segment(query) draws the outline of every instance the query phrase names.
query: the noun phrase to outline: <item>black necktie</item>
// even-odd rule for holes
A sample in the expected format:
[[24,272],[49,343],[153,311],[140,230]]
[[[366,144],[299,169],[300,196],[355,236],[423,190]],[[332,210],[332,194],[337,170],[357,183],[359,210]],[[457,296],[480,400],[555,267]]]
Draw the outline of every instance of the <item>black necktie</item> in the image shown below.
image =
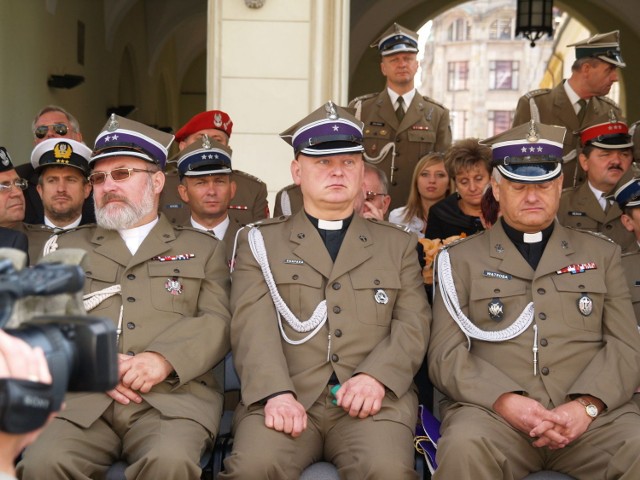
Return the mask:
[[397,101],[398,105],[397,109],[395,111],[398,122],[401,123],[404,117],[405,113],[403,105],[404,105],[404,100],[402,96],[399,96]]
[[579,121],[579,123],[581,126],[586,113],[587,105],[587,101],[581,98],[578,102],[579,106],[580,104],[580,109],[577,114],[577,117]]

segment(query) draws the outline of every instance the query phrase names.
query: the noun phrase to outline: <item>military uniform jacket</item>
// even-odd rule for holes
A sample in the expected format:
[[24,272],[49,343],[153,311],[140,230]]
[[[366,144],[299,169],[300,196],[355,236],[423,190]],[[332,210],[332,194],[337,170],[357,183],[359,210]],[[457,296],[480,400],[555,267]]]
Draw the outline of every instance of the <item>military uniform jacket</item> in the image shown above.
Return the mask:
[[[90,315],[106,317],[117,323],[121,305],[123,309],[122,332],[119,339],[119,352],[133,355],[146,351],[158,352],[168,360],[176,371],[141,397],[165,416],[188,418],[196,421],[213,433],[217,433],[222,405],[221,389],[213,379],[212,368],[223,359],[229,348],[228,338],[230,314],[228,306],[229,275],[221,242],[206,233],[193,229],[173,228],[161,214],[159,222],[155,225],[133,257],[118,232],[97,227],[82,227],[59,236],[57,241],[59,248],[83,248],[88,252],[84,265],[86,277],[85,293],[94,292],[117,284],[121,285],[122,293],[108,298],[90,311]],[[113,400],[103,393],[68,394],[65,409],[58,415],[87,428],[103,413]],[[196,255],[188,260],[161,261],[154,257],[166,257],[186,254]]]
[[295,184],[291,184],[281,189],[276,195],[274,210],[274,218],[283,215],[291,215],[296,213],[303,208],[303,198],[300,186]]
[[[291,391],[307,410],[320,395],[334,372],[342,384],[356,373],[367,373],[382,383],[388,390],[377,418],[399,421],[414,430],[417,403],[413,377],[422,362],[428,337],[430,312],[424,290],[416,252],[417,237],[386,222],[369,221],[354,215],[334,265],[319,234],[302,210],[296,215],[267,221],[259,226],[263,236],[272,273],[280,295],[299,320],[307,320],[321,301],[326,299],[328,319],[323,328],[309,341],[300,345],[288,344],[280,334],[274,305],[262,273],[247,243],[247,229],[241,231],[235,270],[232,275],[231,301],[233,312],[231,339],[235,365],[241,379],[243,403],[250,407],[276,392]],[[295,332],[283,319],[283,327],[289,339],[298,340],[307,335]]]
[[[266,184],[254,176],[235,169],[232,174],[232,180],[237,183],[236,193],[229,206],[228,213],[231,219],[236,220],[242,225],[252,223],[268,217],[269,213]],[[175,225],[188,225],[190,217],[190,207],[182,201],[177,190],[180,180],[177,172],[173,170],[165,172],[166,180],[161,196],[159,211],[165,214],[170,222]]]
[[[504,329],[513,322],[529,302],[533,302],[535,311],[533,322],[538,332],[538,374],[533,374],[533,355],[534,331],[532,325],[515,339],[495,343],[472,339],[469,351],[466,337],[449,314],[438,291],[434,299],[432,327],[428,353],[429,374],[435,386],[445,394],[450,402],[473,404],[490,411],[497,398],[505,392],[521,392],[550,408],[563,404],[574,394],[591,394],[601,399],[609,408],[593,423],[610,422],[622,413],[631,411],[638,413],[637,407],[631,402],[632,394],[640,382],[640,341],[620,260],[620,247],[594,234],[564,228],[557,222],[536,270],[532,269],[508,237],[499,222],[489,230],[459,242],[449,249],[453,279],[461,308],[476,326],[484,330]],[[489,317],[488,304],[497,298],[503,304],[503,320],[497,321]],[[592,263],[596,266],[575,274],[557,272],[570,265]],[[591,301],[590,312],[580,313],[578,302],[585,294]]]
[[[356,107],[356,113],[364,124],[363,132],[366,160],[376,165],[385,172],[389,180],[389,193],[391,197],[390,209],[395,209],[406,204],[414,168],[421,157],[434,151],[443,152],[449,148],[451,141],[449,110],[428,97],[422,96],[417,91],[400,125],[386,87],[385,90],[373,97],[362,100],[358,107],[358,98],[349,105]],[[388,151],[379,161],[374,159],[380,156],[383,149],[390,143],[395,143],[395,161],[392,170],[392,150]]]
[[640,247],[636,241],[631,246],[627,252],[622,255],[622,262],[628,286],[630,292],[636,320],[640,326]]
[[604,234],[618,244],[624,251],[636,241],[633,233],[626,230],[620,220],[622,212],[616,202],[611,203],[606,214],[586,182],[579,186],[563,191],[557,216],[558,220],[562,225]]
[[[530,121],[532,115],[530,101],[534,102],[539,112],[537,120],[544,124],[564,126],[567,130],[564,138],[563,155],[568,156],[579,147],[580,139],[578,132],[597,121],[606,122],[611,108],[618,118],[622,118],[622,113],[618,105],[607,97],[592,97],[587,104],[587,110],[581,124],[572,105],[562,83],[551,89],[542,89],[529,92],[520,98],[517,105],[513,123],[514,127]],[[577,152],[570,161],[565,161],[563,168],[564,177],[563,184],[567,188],[584,182],[586,176],[576,160]]]

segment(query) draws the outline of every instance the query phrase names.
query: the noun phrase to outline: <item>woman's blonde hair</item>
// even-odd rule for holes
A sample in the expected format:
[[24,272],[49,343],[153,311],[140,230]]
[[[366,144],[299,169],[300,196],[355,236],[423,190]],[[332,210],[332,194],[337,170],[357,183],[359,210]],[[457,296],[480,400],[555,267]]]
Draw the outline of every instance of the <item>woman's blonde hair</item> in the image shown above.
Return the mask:
[[[418,187],[418,180],[421,172],[426,168],[440,163],[444,164],[445,160],[444,154],[439,152],[433,152],[421,157],[414,169],[410,189],[403,221],[410,222],[413,217],[417,217],[426,220],[427,212],[424,211]],[[449,175],[449,185],[445,194],[445,197],[453,190],[453,181]]]

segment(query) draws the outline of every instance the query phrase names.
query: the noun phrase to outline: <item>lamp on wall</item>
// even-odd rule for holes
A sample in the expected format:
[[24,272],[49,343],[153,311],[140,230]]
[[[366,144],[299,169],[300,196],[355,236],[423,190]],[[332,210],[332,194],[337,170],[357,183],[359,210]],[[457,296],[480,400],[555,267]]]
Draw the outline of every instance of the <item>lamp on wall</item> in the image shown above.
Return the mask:
[[516,29],[516,35],[522,34],[527,39],[531,41],[530,46],[535,48],[535,42],[545,34],[549,36],[553,36],[553,0],[517,0]]
[[84,76],[78,75],[67,74],[61,75],[53,75],[53,74],[48,77],[47,81],[47,85],[52,88],[65,89],[70,89],[75,87],[83,83],[85,79]]

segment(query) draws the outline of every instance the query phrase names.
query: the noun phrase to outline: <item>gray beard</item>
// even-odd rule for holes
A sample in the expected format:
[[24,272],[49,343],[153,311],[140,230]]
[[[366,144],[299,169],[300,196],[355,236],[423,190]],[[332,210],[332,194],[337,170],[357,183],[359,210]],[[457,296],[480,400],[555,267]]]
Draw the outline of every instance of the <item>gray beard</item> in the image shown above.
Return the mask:
[[151,179],[146,185],[142,198],[139,204],[135,204],[128,198],[118,195],[110,194],[103,196],[103,199],[116,198],[121,201],[117,204],[109,203],[101,207],[95,206],[95,215],[98,226],[108,230],[122,230],[131,228],[155,210],[154,196]]

